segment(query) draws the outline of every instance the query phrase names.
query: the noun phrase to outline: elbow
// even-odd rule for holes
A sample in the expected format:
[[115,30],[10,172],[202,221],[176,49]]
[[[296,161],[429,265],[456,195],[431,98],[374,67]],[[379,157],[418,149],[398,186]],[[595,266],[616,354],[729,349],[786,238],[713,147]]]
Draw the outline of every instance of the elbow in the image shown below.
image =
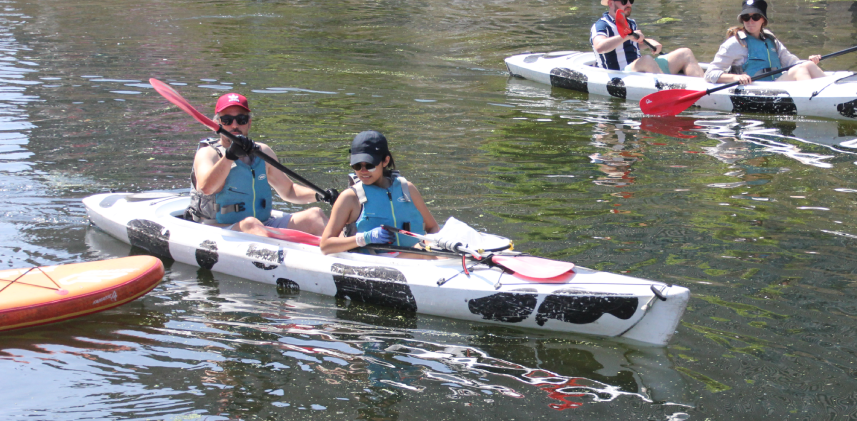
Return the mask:
[[211,195],[217,193],[219,191],[212,186],[204,183],[198,183],[197,188],[197,189],[205,195]]
[[327,255],[346,250],[341,250],[341,247],[338,247],[326,238],[322,238],[319,245],[320,250],[323,255]]

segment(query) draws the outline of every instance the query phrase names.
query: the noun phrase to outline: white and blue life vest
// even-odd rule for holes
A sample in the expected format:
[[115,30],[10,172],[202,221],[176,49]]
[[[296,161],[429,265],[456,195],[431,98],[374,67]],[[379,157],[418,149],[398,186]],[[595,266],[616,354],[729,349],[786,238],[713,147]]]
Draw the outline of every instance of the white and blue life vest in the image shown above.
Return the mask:
[[[356,232],[362,232],[369,231],[382,225],[392,226],[421,235],[425,234],[423,217],[412,201],[409,193],[405,187],[406,179],[394,173],[391,185],[386,189],[373,185],[365,185],[360,181],[350,187],[356,192],[362,206],[362,211],[355,224]],[[411,247],[418,243],[419,239],[396,233],[396,240],[394,245],[405,247]]]
[[[622,45],[614,50],[602,54],[596,53],[597,58],[596,63],[597,67],[613,70],[623,70],[628,65],[641,57],[638,43],[630,40],[625,40]],[[609,12],[605,12],[599,20],[595,22],[591,28],[590,43],[592,45],[596,36],[603,35],[609,38],[619,34],[615,19],[609,15]],[[632,18],[627,18],[629,28],[634,32],[637,28],[636,22]]]
[[[762,34],[763,39],[758,39],[752,36],[747,36],[742,40],[746,43],[748,50],[748,56],[747,60],[742,66],[743,72],[752,77],[758,74],[782,68],[775,43],[771,36],[765,36],[764,31]],[[759,80],[762,81],[772,81],[783,74],[780,74],[767,77]]]
[[[213,219],[220,224],[233,224],[239,222],[247,217],[252,216],[263,222],[270,218],[272,206],[272,191],[267,179],[265,160],[250,157],[243,158],[233,161],[232,166],[220,192],[210,195],[205,195],[195,189],[195,174],[192,174],[191,205],[188,210],[195,220]],[[207,146],[214,147],[219,155],[223,155],[222,147],[217,139],[207,139],[200,142],[200,147]]]

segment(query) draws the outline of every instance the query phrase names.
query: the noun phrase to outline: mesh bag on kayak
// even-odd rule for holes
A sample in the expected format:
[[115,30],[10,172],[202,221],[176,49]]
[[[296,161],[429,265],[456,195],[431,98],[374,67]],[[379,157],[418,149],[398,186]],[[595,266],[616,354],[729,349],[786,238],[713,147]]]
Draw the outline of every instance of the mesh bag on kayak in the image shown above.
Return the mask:
[[451,216],[444,224],[441,230],[437,233],[425,235],[427,237],[440,244],[449,244],[460,243],[465,247],[472,250],[499,251],[511,248],[511,241],[507,238],[491,234],[478,232],[473,228]]

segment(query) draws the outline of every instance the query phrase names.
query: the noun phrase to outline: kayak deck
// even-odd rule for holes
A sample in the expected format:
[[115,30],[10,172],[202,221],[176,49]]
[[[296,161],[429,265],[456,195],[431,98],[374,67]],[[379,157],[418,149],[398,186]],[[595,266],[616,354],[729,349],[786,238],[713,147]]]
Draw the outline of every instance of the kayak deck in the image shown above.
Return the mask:
[[402,259],[356,253],[322,254],[317,246],[242,233],[199,224],[178,218],[189,204],[189,198],[176,196],[145,200],[129,200],[131,194],[105,194],[84,198],[84,204],[93,224],[118,239],[162,257],[251,280],[309,292],[391,307],[404,311],[510,326],[623,338],[663,346],[673,334],[690,296],[686,288],[627,276],[597,271],[577,266],[562,280],[535,280],[507,273],[496,267],[474,265],[465,273],[461,258],[430,260]]
[[[667,89],[682,89],[705,91],[722,85],[708,83],[702,78],[679,75],[670,75],[608,70],[594,66],[596,58],[594,52],[561,51],[549,53],[530,53],[507,57],[505,63],[510,75],[557,87],[593,94],[637,101],[650,94]],[[827,71],[826,77],[797,82],[759,81],[744,86],[740,85],[704,96],[694,103],[696,107],[737,113],[754,113],[813,116],[840,119],[857,120],[857,75],[847,71]],[[699,63],[706,70],[709,63]]]

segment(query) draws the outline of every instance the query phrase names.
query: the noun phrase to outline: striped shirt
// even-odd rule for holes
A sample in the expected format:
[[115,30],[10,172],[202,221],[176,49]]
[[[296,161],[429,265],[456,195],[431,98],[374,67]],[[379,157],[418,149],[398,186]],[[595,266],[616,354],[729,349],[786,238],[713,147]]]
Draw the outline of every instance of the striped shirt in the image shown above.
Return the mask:
[[[614,70],[624,70],[625,67],[639,58],[641,54],[637,43],[630,40],[624,42],[620,48],[601,54],[596,53],[597,57],[596,63],[598,67]],[[615,21],[609,14],[609,12],[605,12],[601,18],[592,25],[590,39],[590,44],[592,44],[596,36],[602,35],[609,38],[619,34]],[[627,18],[628,24],[631,30],[635,31],[637,27],[636,23],[633,19]]]

